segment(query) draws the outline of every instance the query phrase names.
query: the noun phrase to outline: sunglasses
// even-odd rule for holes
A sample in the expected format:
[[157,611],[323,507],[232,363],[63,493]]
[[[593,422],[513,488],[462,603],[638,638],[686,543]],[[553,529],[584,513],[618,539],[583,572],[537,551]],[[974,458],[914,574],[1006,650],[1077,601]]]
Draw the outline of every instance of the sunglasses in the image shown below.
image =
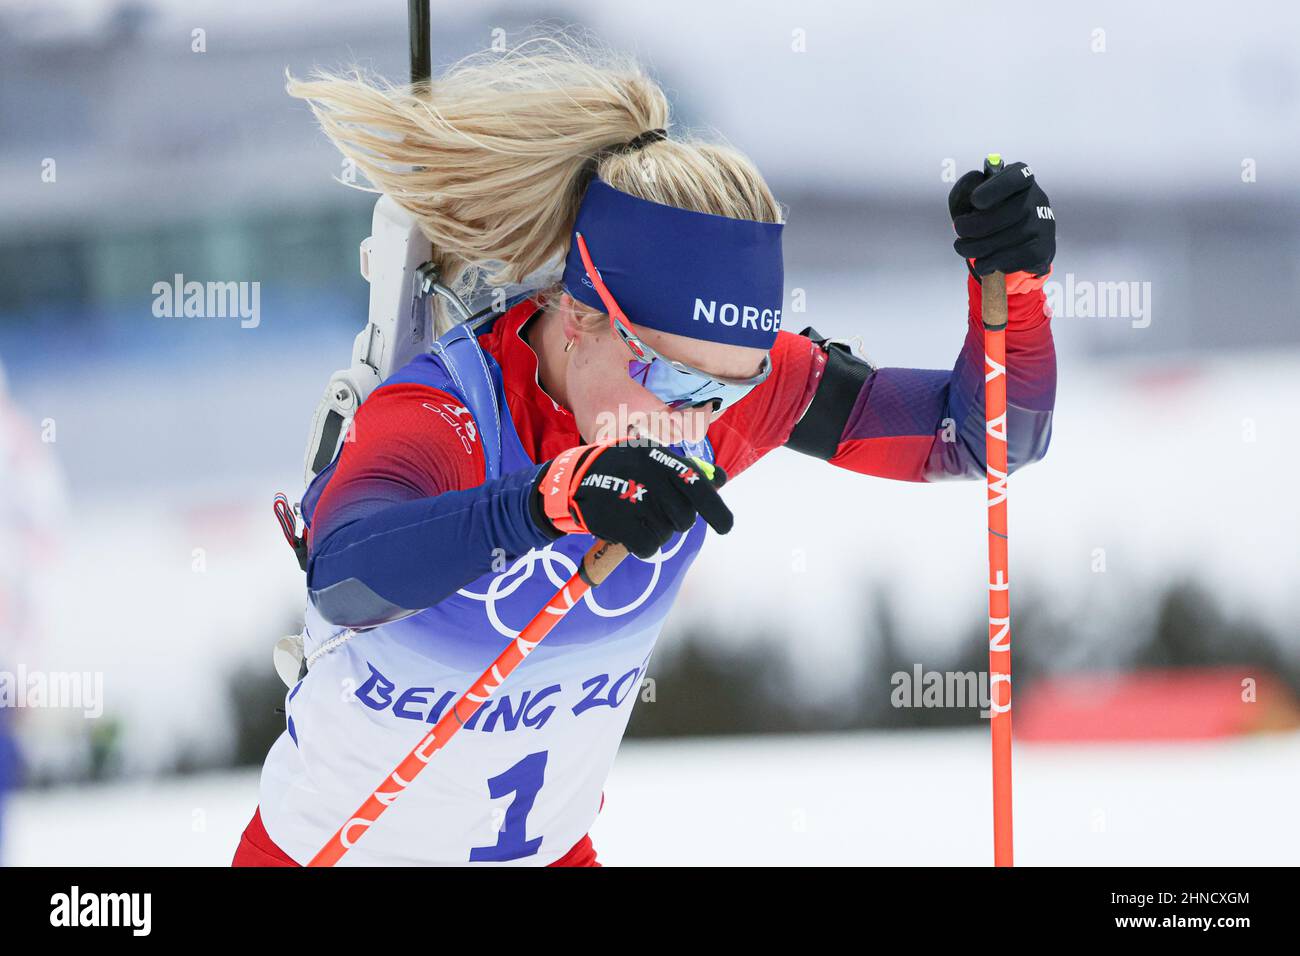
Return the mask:
[[754,377],[743,379],[733,379],[716,376],[663,356],[641,340],[628,325],[629,320],[603,282],[593,262],[582,234],[577,232],[576,239],[587,277],[604,304],[613,329],[635,357],[628,363],[629,376],[673,410],[713,405],[715,413],[727,408],[746,396],[756,386],[766,380],[771,371],[770,356],[764,355],[761,369]]

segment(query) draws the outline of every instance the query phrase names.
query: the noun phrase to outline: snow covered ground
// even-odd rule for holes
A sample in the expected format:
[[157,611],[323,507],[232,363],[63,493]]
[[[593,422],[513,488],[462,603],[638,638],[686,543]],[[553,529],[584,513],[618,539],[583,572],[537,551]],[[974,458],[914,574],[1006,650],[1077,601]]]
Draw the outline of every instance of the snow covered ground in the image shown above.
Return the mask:
[[[609,865],[859,865],[987,865],[991,856],[988,742],[984,732],[956,731],[625,743],[607,788],[605,807],[592,833],[601,860]],[[1295,825],[1294,802],[1300,779],[1300,733],[1195,744],[1119,746],[1018,745],[1016,755],[1017,862],[1023,865],[1300,864],[1300,828]],[[19,865],[226,865],[256,800],[256,771],[20,795],[9,818],[5,862]]]

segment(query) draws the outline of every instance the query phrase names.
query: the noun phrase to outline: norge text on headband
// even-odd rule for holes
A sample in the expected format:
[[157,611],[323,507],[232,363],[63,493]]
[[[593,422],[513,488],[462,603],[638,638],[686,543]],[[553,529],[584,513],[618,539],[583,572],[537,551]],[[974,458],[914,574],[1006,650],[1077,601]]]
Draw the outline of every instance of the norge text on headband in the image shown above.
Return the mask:
[[[785,287],[781,241],[783,224],[758,222],[702,213],[641,199],[594,178],[586,190],[573,231],[581,234],[603,281],[632,324],[705,340],[770,350],[780,327]],[[588,278],[572,235],[563,278],[564,289],[575,299],[601,312],[606,309]]]

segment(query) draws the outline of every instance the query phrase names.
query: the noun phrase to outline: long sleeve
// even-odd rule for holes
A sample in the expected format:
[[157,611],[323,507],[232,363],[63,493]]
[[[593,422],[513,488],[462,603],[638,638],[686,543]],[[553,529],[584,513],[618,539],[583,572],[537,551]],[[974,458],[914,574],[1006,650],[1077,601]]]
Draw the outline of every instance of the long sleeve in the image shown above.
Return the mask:
[[[974,478],[984,475],[984,384],[983,335],[979,285],[968,279],[969,312],[966,338],[951,371],[878,367],[865,376],[851,407],[820,409],[844,422],[831,463],[849,470],[897,480],[932,481],[948,478]],[[715,422],[710,431],[720,463],[733,475],[787,440],[812,401],[826,368],[825,353],[808,339],[782,331],[773,350],[774,375]],[[1009,296],[1007,333],[1009,465],[1012,470],[1044,457],[1050,440],[1056,381],[1055,355],[1045,297],[1039,285]]]
[[[985,474],[984,359],[979,284],[969,279],[970,310],[965,341],[951,372],[880,367],[867,379],[848,418],[832,464],[855,471],[903,480],[931,481],[949,478],[979,478]],[[1008,457],[1010,471],[1044,457],[1050,440],[1056,381],[1055,352],[1043,293],[1038,289],[1008,297],[1007,357]]]
[[350,627],[369,627],[397,619],[433,605],[491,569],[495,560],[516,557],[551,540],[530,517],[528,496],[539,465],[484,482],[484,455],[468,413],[453,396],[420,384],[398,384],[379,388],[358,410],[352,433],[312,516],[307,573],[310,599],[327,621]]

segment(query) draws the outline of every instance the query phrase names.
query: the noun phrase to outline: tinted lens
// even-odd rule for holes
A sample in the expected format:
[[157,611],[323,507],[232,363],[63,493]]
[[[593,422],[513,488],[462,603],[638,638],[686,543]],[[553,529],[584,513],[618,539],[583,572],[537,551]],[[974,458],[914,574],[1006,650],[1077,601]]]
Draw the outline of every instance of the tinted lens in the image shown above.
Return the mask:
[[656,360],[645,362],[634,360],[628,362],[629,375],[672,409],[713,403],[718,411],[725,408],[747,395],[753,386],[725,383],[677,369],[665,362]]

